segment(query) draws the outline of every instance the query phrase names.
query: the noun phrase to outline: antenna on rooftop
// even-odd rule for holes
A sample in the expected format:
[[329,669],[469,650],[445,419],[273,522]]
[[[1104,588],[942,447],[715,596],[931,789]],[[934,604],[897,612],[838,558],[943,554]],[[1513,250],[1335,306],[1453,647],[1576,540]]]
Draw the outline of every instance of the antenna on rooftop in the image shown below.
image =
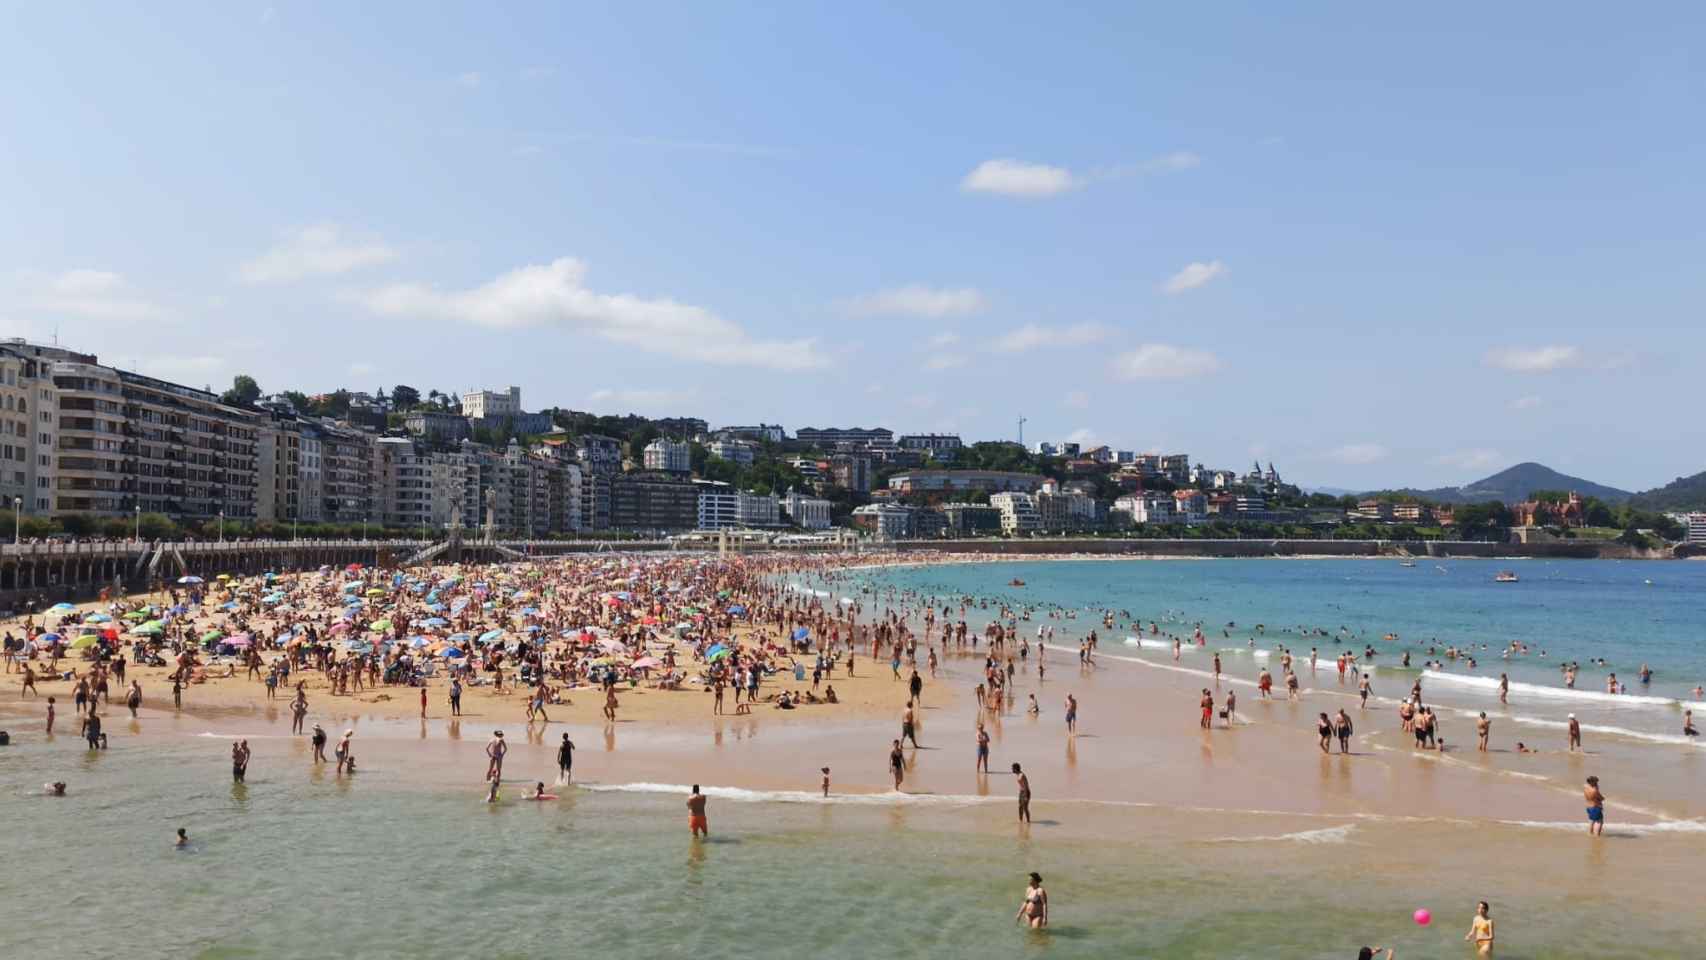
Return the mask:
[[1025,417],[1021,414],[1018,419],[1018,442],[1021,447],[1024,447],[1023,434],[1023,427],[1027,421]]

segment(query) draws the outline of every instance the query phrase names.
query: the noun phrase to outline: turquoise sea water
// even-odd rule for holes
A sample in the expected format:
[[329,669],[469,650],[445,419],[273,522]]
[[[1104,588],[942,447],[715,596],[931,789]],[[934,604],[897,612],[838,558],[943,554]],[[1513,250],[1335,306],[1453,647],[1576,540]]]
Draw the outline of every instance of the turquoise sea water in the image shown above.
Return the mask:
[[[1605,673],[1614,670],[1634,694],[1686,699],[1692,687],[1706,682],[1706,563],[1680,562],[1421,560],[1411,569],[1393,560],[1236,560],[1026,562],[885,568],[863,576],[871,585],[942,596],[969,595],[1088,610],[1119,609],[1189,638],[1191,623],[1202,621],[1211,647],[1245,646],[1261,622],[1260,648],[1281,642],[1303,655],[1317,645],[1326,659],[1339,649],[1375,647],[1381,666],[1393,666],[1406,648],[1419,668],[1430,643],[1476,647],[1481,677],[1508,671],[1513,681],[1560,686],[1559,662],[1572,659],[1582,665],[1576,687],[1585,693],[1605,690]],[[1535,653],[1505,662],[1498,654],[1512,641],[1524,641]],[[1095,618],[1082,618],[1071,624],[1075,638],[1100,625]],[[1651,685],[1641,688],[1635,675],[1644,662],[1655,671]],[[1518,583],[1496,583],[1493,575],[1507,568],[1520,574]],[[1301,636],[1299,627],[1328,629],[1327,637]],[[1597,657],[1609,661],[1603,668],[1589,662]],[[1007,586],[1017,577],[1026,587]],[[1396,632],[1397,643],[1381,639]],[[977,627],[988,618],[972,616]]]

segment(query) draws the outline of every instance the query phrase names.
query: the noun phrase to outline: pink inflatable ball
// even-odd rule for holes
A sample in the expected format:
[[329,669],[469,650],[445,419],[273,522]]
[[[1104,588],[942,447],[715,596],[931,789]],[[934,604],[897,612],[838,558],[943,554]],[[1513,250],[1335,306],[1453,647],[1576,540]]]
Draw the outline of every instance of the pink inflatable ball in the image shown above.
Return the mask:
[[1428,926],[1431,922],[1431,913],[1427,908],[1416,909],[1413,915],[1414,922],[1418,925],[1423,926]]

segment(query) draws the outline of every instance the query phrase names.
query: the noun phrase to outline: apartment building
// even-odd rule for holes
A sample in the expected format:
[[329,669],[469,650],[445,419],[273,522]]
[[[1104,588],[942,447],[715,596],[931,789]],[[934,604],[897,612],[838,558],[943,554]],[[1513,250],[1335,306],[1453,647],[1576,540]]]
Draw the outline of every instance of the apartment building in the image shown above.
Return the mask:
[[683,474],[691,473],[691,446],[685,442],[663,438],[659,438],[650,442],[643,450],[643,463],[646,470]]
[[1004,533],[1010,535],[1026,533],[1040,529],[1040,519],[1033,494],[1016,490],[990,494],[989,505],[1001,512],[1001,528]]
[[22,341],[14,341],[21,349],[15,349],[9,344],[0,344],[0,502],[23,513],[48,514],[54,509],[56,467],[54,419],[40,419],[44,411],[52,418],[57,417],[58,399],[49,361],[29,354]]
[[831,525],[831,502],[826,499],[805,495],[791,490],[782,498],[781,507],[793,524],[807,530],[819,530],[828,529]]
[[399,437],[383,437],[376,442],[375,470],[380,489],[378,520],[385,526],[425,531],[434,526],[433,466],[430,458],[419,451],[411,439]]

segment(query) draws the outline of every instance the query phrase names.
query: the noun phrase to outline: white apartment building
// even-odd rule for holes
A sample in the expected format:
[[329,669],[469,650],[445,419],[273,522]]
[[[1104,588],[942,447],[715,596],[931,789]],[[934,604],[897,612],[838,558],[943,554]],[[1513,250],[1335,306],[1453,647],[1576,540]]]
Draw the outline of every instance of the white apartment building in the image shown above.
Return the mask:
[[432,526],[434,499],[432,485],[433,471],[430,459],[417,451],[410,439],[388,437],[377,440],[377,459],[375,472],[380,482],[380,522],[386,526],[416,530]]
[[757,444],[750,441],[737,439],[717,439],[707,445],[707,451],[713,456],[743,466],[749,466],[754,462],[758,448]]
[[645,469],[663,471],[674,473],[691,473],[691,446],[685,442],[660,438],[648,443],[643,452],[643,462]]
[[461,414],[470,419],[512,417],[522,413],[519,387],[511,386],[504,392],[483,390],[466,392],[460,396]]
[[807,530],[819,530],[828,529],[831,524],[831,502],[826,499],[804,495],[792,490],[782,499],[782,508],[795,525]]
[[302,433],[299,462],[299,476],[298,521],[306,523],[317,523],[322,519],[324,494],[322,457],[323,457],[322,443],[318,432],[312,429],[304,429]]
[[1693,544],[1706,544],[1706,511],[1686,514],[1686,542]]
[[1001,511],[1001,522],[1003,533],[1010,535],[1035,531],[1040,527],[1040,521],[1034,498],[1030,493],[1013,491],[990,494],[989,505]]
[[0,495],[6,508],[18,508],[23,513],[47,514],[53,510],[55,466],[51,422],[38,419],[45,412],[51,419],[59,405],[49,363],[0,347]]
[[698,487],[697,528],[701,530],[714,530],[739,527],[739,494],[727,484],[700,481]]
[[856,526],[863,526],[881,539],[899,539],[910,535],[912,523],[912,511],[904,507],[892,504],[880,503],[871,503],[855,508],[853,518]]
[[1174,500],[1170,495],[1160,494],[1143,494],[1118,498],[1110,510],[1114,514],[1122,514],[1129,518],[1129,522],[1135,525],[1144,524],[1162,524],[1175,522]]

